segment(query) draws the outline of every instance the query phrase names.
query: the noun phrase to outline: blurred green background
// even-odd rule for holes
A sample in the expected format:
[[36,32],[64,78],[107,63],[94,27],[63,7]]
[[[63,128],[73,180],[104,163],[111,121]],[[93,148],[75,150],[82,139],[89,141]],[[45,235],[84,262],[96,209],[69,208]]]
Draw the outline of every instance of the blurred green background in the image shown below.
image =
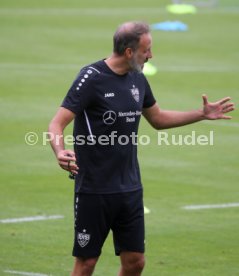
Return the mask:
[[[172,1],[108,1],[92,1],[60,0],[56,1],[12,0],[0,0],[0,83],[1,149],[0,184],[1,189],[0,206],[1,210],[0,219],[28,217],[43,215],[63,215],[65,219],[5,224],[1,220],[0,239],[1,246],[0,261],[0,275],[7,275],[7,270],[32,272],[58,276],[69,275],[73,264],[71,254],[73,234],[73,183],[67,178],[67,173],[59,168],[49,145],[43,145],[43,134],[75,77],[82,66],[108,56],[112,50],[112,37],[116,27],[124,21],[143,20],[151,24],[166,21],[181,21],[189,26],[189,30],[185,32],[174,32],[152,31],[153,41],[153,58],[150,62],[157,67],[158,73],[148,78],[160,107],[166,109],[189,110],[202,107],[201,94],[206,93],[211,101],[230,95],[237,106],[238,101],[239,75],[239,3],[235,0],[221,0],[213,7],[199,7],[196,14],[177,15],[168,13],[166,7]],[[150,135],[151,143],[147,146],[139,146],[139,158],[144,186],[145,205],[152,211],[146,215],[146,258],[147,264],[143,274],[147,276],[169,275],[176,276],[198,276],[239,275],[239,208],[233,208],[196,210],[192,211],[182,209],[182,206],[208,204],[239,203],[238,177],[239,153],[238,141],[239,127],[239,112],[235,110],[231,121],[211,121],[166,131],[170,135],[187,135],[194,131],[199,135],[214,131],[214,146],[158,146],[157,141],[157,133],[142,118],[140,133]],[[111,234],[106,243],[94,275],[117,275],[119,259],[114,257]],[[35,132],[39,137],[38,143],[33,146],[27,145],[24,137],[27,132]],[[67,128],[66,133],[72,133],[72,124]]]

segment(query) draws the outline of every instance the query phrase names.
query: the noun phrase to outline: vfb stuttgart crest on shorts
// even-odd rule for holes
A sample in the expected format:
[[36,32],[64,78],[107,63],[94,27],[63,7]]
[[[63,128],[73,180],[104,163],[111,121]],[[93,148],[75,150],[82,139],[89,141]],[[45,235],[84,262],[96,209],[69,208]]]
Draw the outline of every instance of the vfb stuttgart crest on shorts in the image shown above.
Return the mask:
[[89,243],[90,239],[90,234],[88,234],[86,233],[86,229],[83,229],[82,233],[78,232],[77,235],[77,240],[80,246],[81,247],[83,248],[84,247]]
[[136,88],[134,84],[132,89],[130,89],[130,90],[133,97],[136,102],[139,102],[139,91],[137,87]]

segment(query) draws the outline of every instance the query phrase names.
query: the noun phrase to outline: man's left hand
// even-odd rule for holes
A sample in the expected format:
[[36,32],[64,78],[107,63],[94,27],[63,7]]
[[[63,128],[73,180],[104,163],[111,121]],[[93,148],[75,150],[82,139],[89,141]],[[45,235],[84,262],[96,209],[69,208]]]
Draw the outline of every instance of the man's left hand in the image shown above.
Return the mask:
[[222,119],[230,119],[233,117],[229,116],[225,115],[225,114],[234,110],[235,108],[234,103],[230,102],[228,102],[232,99],[230,97],[226,97],[216,102],[210,103],[212,102],[208,102],[208,100],[207,95],[202,95],[203,101],[203,111],[205,119],[211,120]]

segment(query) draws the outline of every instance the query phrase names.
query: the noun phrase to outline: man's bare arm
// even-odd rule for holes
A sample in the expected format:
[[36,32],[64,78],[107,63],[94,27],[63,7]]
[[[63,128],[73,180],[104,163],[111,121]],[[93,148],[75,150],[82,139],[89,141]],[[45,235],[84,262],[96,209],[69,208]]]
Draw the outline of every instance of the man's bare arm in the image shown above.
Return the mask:
[[50,143],[58,161],[58,163],[63,169],[71,172],[75,174],[77,174],[78,168],[76,164],[75,163],[76,160],[74,151],[65,149],[64,140],[64,130],[67,125],[75,118],[75,114],[69,110],[62,107],[60,107],[56,114],[53,118],[49,125],[48,131],[51,139]]
[[152,107],[144,109],[143,114],[144,116],[153,127],[157,129],[163,129],[172,128],[194,123],[202,120],[231,119],[231,116],[224,115],[231,111],[235,108],[233,103],[229,102],[231,99],[230,97],[226,97],[216,102],[209,103],[206,95],[203,95],[203,108],[196,110],[183,112],[179,111],[167,110],[161,110],[157,104],[154,104]]

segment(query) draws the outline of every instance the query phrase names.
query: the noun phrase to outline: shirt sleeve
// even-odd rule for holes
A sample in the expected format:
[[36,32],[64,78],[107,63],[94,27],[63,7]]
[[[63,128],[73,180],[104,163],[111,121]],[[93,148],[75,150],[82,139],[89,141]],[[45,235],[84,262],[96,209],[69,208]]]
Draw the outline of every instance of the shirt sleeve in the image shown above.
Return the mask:
[[148,108],[152,106],[156,103],[156,101],[154,97],[150,86],[146,78],[145,79],[145,95],[144,99],[143,108]]
[[70,88],[61,105],[63,107],[70,110],[71,111],[77,115],[82,113],[92,102],[94,98],[93,93],[94,95],[94,81],[96,77],[97,73],[89,68],[85,67],[80,72]]

